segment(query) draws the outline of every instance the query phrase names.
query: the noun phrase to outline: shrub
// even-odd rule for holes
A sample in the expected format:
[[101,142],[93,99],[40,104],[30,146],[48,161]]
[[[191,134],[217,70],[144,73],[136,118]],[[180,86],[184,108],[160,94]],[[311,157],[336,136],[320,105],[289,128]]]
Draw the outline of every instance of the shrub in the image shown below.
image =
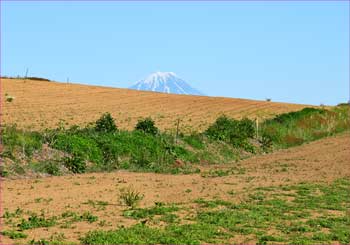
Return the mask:
[[6,177],[10,174],[8,172],[3,165],[0,165],[0,177]]
[[0,233],[4,236],[7,236],[12,239],[16,239],[27,238],[27,235],[22,232],[13,230],[5,230]]
[[102,152],[103,164],[102,168],[105,170],[111,170],[116,169],[119,163],[119,145],[116,138],[111,135],[102,135],[104,136],[97,137],[95,140],[101,152]]
[[120,198],[123,203],[133,209],[134,208],[138,205],[139,202],[143,199],[144,195],[137,191],[131,186],[128,186],[130,187],[120,189]]
[[97,120],[95,125],[95,129],[97,132],[101,132],[108,133],[106,132],[112,133],[117,131],[117,127],[113,118],[110,113],[105,113]]
[[50,227],[55,225],[56,223],[56,217],[46,218],[45,217],[43,213],[39,216],[36,214],[31,215],[27,220],[23,219],[22,218],[21,223],[18,224],[18,227],[21,229],[19,230],[24,230],[33,229],[41,227]]
[[61,171],[60,169],[59,162],[55,160],[47,160],[49,161],[44,161],[33,164],[33,170],[37,172],[42,172],[47,173],[54,176],[58,176],[61,175]]
[[16,125],[12,125],[14,126],[8,126],[1,130],[1,134],[4,145],[5,145],[6,151],[11,152],[12,157],[14,155],[12,154],[16,149],[22,151],[27,157],[31,157],[34,152],[34,151],[39,150],[42,148],[42,136],[37,132],[31,132],[20,130],[17,129]]
[[251,120],[247,118],[245,118],[239,121],[239,123],[238,128],[240,132],[242,137],[245,138],[253,138],[255,135],[255,129],[254,122]]
[[86,170],[86,163],[84,159],[81,155],[77,154],[74,154],[70,157],[68,157],[64,158],[64,164],[71,172],[76,173],[84,173]]
[[81,134],[77,132],[73,134],[69,132],[64,131],[54,136],[54,139],[50,145],[52,147],[65,152],[72,154],[77,154],[83,156],[88,160],[97,163],[101,163],[103,160],[103,156],[102,152],[97,143],[95,139],[87,135]]
[[253,138],[255,134],[255,129],[253,121],[247,118],[240,120],[231,119],[225,116],[221,116],[204,132],[209,137],[215,140],[221,140],[229,143],[238,148],[242,148],[249,151],[255,151],[251,145],[248,141],[248,138]]
[[204,149],[205,145],[203,142],[203,136],[200,134],[196,133],[192,133],[192,134],[188,136],[184,136],[183,139],[185,142],[194,148],[199,149]]
[[259,141],[261,145],[262,150],[265,152],[270,152],[272,149],[273,145],[273,141],[269,135],[265,134],[264,133]]
[[345,106],[338,106],[329,110],[317,108],[305,108],[299,111],[281,114],[272,119],[267,120],[261,124],[261,134],[269,138],[270,143],[279,147],[289,147],[299,145],[305,142],[308,142],[314,140],[350,129],[349,107]]
[[157,127],[155,125],[154,121],[150,118],[146,118],[142,120],[139,120],[136,126],[135,125],[135,130],[138,130],[152,135],[156,135],[159,131]]

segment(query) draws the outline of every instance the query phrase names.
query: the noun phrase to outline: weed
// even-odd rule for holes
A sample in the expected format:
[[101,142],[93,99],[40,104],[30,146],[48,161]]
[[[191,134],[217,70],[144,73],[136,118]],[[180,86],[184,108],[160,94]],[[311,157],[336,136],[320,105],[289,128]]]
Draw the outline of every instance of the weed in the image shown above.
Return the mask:
[[70,157],[66,157],[64,160],[64,164],[71,172],[76,173],[84,173],[86,170],[86,163],[82,156],[78,154],[74,154],[74,155]]
[[[345,212],[350,206],[349,200],[350,190],[350,179],[341,179],[331,183],[314,184],[303,183],[286,187],[271,187],[257,188],[253,194],[244,201],[238,204],[234,204],[230,202],[221,200],[210,200],[198,199],[194,202],[197,203],[195,215],[190,218],[192,224],[182,225],[176,220],[180,219],[174,213],[179,207],[171,210],[171,206],[160,203],[151,208],[130,210],[124,212],[125,216],[137,219],[152,219],[156,215],[161,215],[160,220],[166,222],[166,226],[162,228],[151,228],[145,222],[126,228],[108,231],[91,231],[81,239],[81,243],[94,244],[124,244],[128,243],[139,244],[149,243],[156,244],[190,244],[213,243],[227,243],[230,238],[237,236],[248,236],[257,240],[259,244],[279,243],[298,244],[322,244],[336,242],[346,244],[350,243],[350,219]],[[282,199],[286,191],[295,191],[295,198],[290,201]],[[343,214],[335,216],[326,212],[327,210],[343,210]],[[314,218],[310,213],[317,213],[323,215]],[[329,230],[329,232],[319,232],[321,228]],[[271,230],[275,231],[272,235]]]
[[35,214],[31,215],[27,220],[23,219],[22,219],[20,224],[18,224],[18,226],[21,230],[25,230],[42,227],[47,227],[54,226],[56,223],[56,217],[46,218],[45,217],[43,213],[39,216]]
[[127,217],[130,217],[136,219],[151,218],[155,216],[156,215],[164,215],[169,214],[175,211],[177,211],[180,209],[175,205],[166,205],[163,203],[155,203],[155,206],[148,208],[140,209],[128,210],[124,211],[123,215]]
[[144,195],[140,193],[140,192],[136,190],[131,186],[128,187],[120,189],[120,198],[123,203],[133,209],[134,208],[138,205],[139,202],[143,199]]
[[1,232],[1,234],[8,237],[12,239],[16,239],[27,238],[27,235],[22,232],[18,231],[9,230],[5,230]]

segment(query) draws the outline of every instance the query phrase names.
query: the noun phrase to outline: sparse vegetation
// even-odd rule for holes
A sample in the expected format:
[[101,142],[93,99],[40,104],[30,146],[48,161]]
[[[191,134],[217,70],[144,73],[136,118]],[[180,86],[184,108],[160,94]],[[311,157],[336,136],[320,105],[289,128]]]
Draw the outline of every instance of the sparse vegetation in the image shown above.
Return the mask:
[[120,189],[120,195],[119,197],[122,203],[126,205],[132,209],[134,209],[144,197],[145,196],[138,191],[133,188],[135,187],[130,186],[125,188]]
[[[289,186],[260,189],[248,196],[244,202],[237,204],[221,200],[211,200],[199,199],[195,201],[199,206],[196,216],[191,219],[192,224],[175,224],[170,222],[163,228],[151,227],[146,224],[138,224],[130,227],[107,231],[91,231],[81,241],[85,244],[188,244],[215,243],[224,243],[237,236],[247,236],[261,244],[277,242],[295,244],[303,243],[320,244],[335,242],[346,244],[350,242],[350,219],[346,212],[350,206],[349,199],[350,181],[346,179],[339,179],[330,185],[326,184],[301,184]],[[164,214],[178,210],[173,208],[167,209],[155,206],[149,209],[136,210],[126,213],[127,217],[139,219],[146,218],[151,218],[156,214]],[[338,215],[331,215],[330,210],[338,210],[342,213]],[[293,200],[287,200],[286,195],[293,197]],[[312,216],[314,213],[320,214],[316,217]],[[288,193],[293,190],[293,194]],[[320,232],[321,227],[324,231]]]

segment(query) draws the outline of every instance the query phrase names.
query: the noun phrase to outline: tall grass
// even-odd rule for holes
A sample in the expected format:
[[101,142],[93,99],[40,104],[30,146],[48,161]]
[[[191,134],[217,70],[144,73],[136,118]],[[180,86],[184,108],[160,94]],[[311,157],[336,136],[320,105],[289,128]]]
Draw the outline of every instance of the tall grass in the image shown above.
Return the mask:
[[309,142],[323,137],[330,136],[336,133],[342,132],[350,129],[350,107],[345,105],[335,107],[330,110],[310,108],[305,108],[300,111],[282,114],[275,117],[262,123],[261,128],[262,136],[271,140],[276,147],[282,148],[299,145],[305,142]]

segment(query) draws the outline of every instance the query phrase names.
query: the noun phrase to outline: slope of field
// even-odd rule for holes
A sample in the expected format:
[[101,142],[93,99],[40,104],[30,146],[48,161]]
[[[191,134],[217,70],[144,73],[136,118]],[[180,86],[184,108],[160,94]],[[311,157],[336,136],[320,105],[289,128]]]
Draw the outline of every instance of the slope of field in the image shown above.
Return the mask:
[[[16,224],[23,215],[27,217],[29,213],[33,212],[37,213],[44,212],[46,217],[56,216],[62,214],[64,218],[69,214],[75,213],[80,214],[87,211],[98,217],[98,222],[77,221],[72,223],[60,219],[56,225],[46,228],[31,228],[23,231],[29,236],[25,239],[12,240],[7,236],[3,237],[2,243],[8,243],[19,242],[24,244],[33,239],[55,239],[60,236],[65,241],[78,242],[78,238],[85,235],[88,231],[99,229],[107,230],[116,229],[122,225],[127,227],[139,222],[122,214],[128,208],[119,204],[118,192],[121,188],[131,185],[145,196],[141,203],[141,207],[151,207],[155,202],[168,203],[176,203],[184,207],[177,212],[178,217],[195,214],[198,206],[195,202],[199,197],[207,200],[218,199],[225,200],[231,203],[239,203],[249,197],[258,188],[265,190],[293,185],[303,182],[304,184],[297,193],[305,195],[309,193],[313,183],[322,183],[326,185],[339,178],[350,178],[350,133],[345,133],[335,137],[331,137],[293,148],[280,151],[267,155],[258,156],[235,164],[224,166],[219,165],[202,168],[201,174],[183,175],[171,175],[148,173],[135,173],[120,171],[113,173],[98,173],[37,179],[2,180],[1,189],[2,208],[8,212],[7,218],[2,218],[3,230],[17,229]],[[331,207],[339,197],[331,200],[322,212],[323,217],[333,220],[346,215],[344,211],[337,211]],[[257,238],[244,231],[237,231],[229,243],[255,243]],[[238,173],[233,173],[220,177],[209,177],[205,173],[228,170],[233,167],[238,167],[246,171]],[[299,226],[310,224],[311,220],[321,216],[317,209],[312,216],[300,216]],[[298,230],[280,236],[287,237],[293,234],[298,237],[310,234],[307,229],[304,233]],[[301,198],[316,198],[322,194],[318,188],[316,192]],[[289,191],[283,197],[293,201],[293,192]],[[326,228],[322,228],[325,234],[333,232]],[[291,220],[286,222],[287,227],[296,220]],[[267,232],[274,232],[267,225]],[[23,211],[16,213],[17,207]],[[273,220],[273,224],[282,224]],[[311,201],[310,205],[318,204]],[[291,201],[290,205],[297,205]],[[266,216],[276,214],[272,212]],[[297,209],[291,212],[300,212]]]
[[[180,126],[182,130],[203,130],[221,114],[225,114],[231,117],[238,118],[247,116],[252,118],[256,117],[263,118],[277,114],[302,109],[305,105],[282,103],[218,97],[177,95],[112,88],[32,80],[14,79],[1,79],[1,99],[2,115],[1,122],[6,125],[15,123],[20,127],[30,129],[39,129],[57,127],[61,119],[68,125],[77,124],[82,125],[96,120],[103,112],[110,112],[117,121],[119,128],[129,129],[133,128],[139,118],[151,116],[155,120],[158,127],[163,130],[174,128],[177,120],[181,120]],[[5,95],[14,97],[13,102],[6,102]]]

